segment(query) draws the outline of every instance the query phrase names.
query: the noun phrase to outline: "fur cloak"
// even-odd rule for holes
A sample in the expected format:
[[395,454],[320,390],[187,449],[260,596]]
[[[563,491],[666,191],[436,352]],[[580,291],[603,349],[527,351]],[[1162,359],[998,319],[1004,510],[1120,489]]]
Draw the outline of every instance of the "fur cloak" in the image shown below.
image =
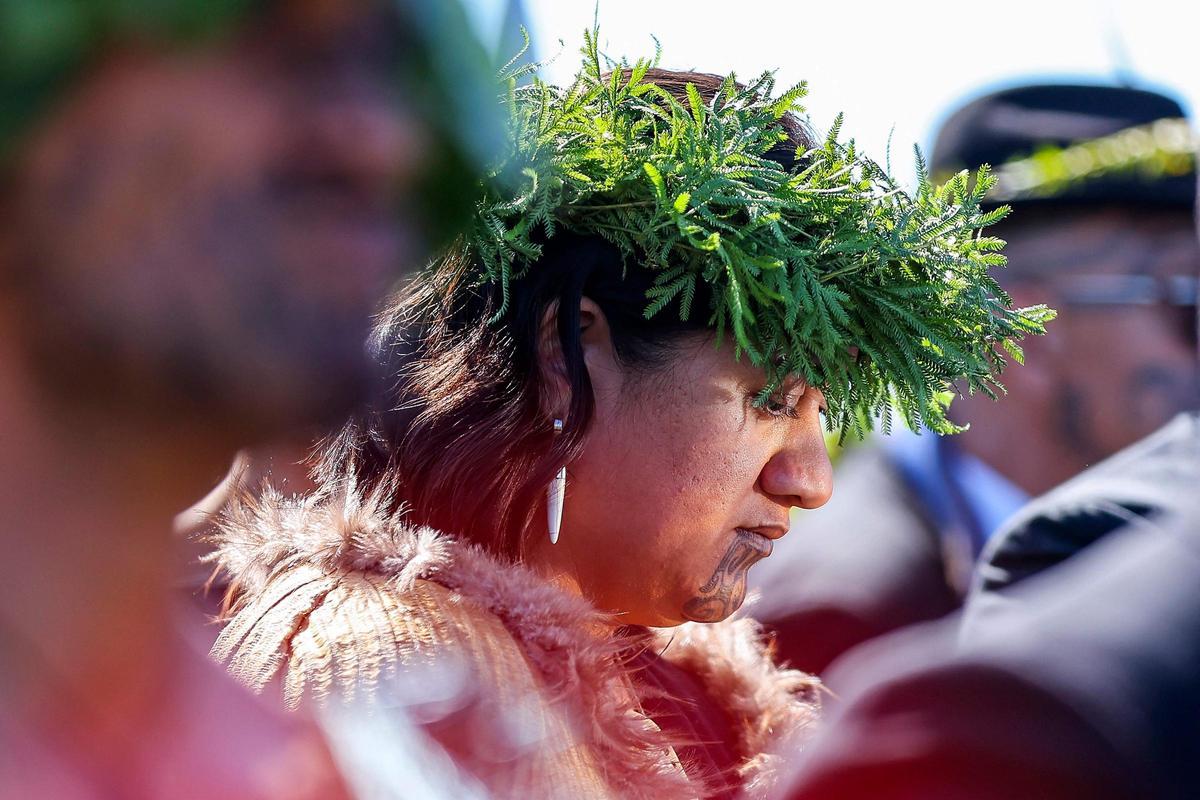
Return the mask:
[[[612,621],[580,598],[560,590],[521,565],[507,563],[444,534],[406,524],[401,513],[388,513],[382,497],[347,493],[288,498],[270,489],[258,497],[242,499],[223,514],[210,558],[228,577],[235,604],[212,652],[242,682],[259,691],[281,673],[286,701],[294,706],[307,695],[321,701],[332,694],[408,711],[445,747],[461,770],[475,776],[494,797],[690,798],[765,795],[782,745],[793,747],[817,719],[817,680],[798,671],[778,668],[756,624],[745,618],[659,630],[627,629],[614,636]],[[653,680],[661,670],[641,669],[646,658],[660,660],[701,687],[700,696],[676,704],[685,709],[708,703],[727,721],[733,764],[720,776],[688,762],[689,742],[673,738],[645,712],[646,703],[672,694],[677,683]]]

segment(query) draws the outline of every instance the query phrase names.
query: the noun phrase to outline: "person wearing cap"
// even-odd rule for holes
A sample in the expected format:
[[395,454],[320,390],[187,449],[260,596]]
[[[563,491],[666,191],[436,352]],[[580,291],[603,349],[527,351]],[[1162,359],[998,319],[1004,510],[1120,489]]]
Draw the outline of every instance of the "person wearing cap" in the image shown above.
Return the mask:
[[990,162],[1001,178],[988,201],[1012,206],[1012,213],[995,230],[1007,243],[1008,266],[997,278],[1016,301],[1035,295],[1062,312],[1052,335],[1029,345],[1029,368],[1011,375],[1004,404],[977,395],[955,398],[950,414],[971,429],[956,438],[917,436],[904,431],[847,452],[838,467],[839,491],[827,506],[796,521],[796,532],[757,576],[764,599],[756,614],[777,632],[781,657],[818,674],[858,643],[906,625],[944,616],[959,607],[970,586],[976,561],[1000,526],[1027,501],[1160,427],[1195,399],[1195,265],[1200,256],[1193,231],[1194,173],[1189,158],[1166,169],[1110,169],[1084,180],[1038,186],[1027,174],[1047,162],[1048,150],[1087,141],[1127,153],[1131,142],[1153,139],[1164,126],[1186,127],[1179,104],[1155,92],[1110,86],[1030,85],[990,93],[951,113],[939,131],[930,162],[935,174]]
[[785,796],[793,800],[848,800],[880,796],[929,800],[1009,798],[1192,798],[1200,793],[1195,767],[1200,750],[1200,511],[1195,490],[1200,483],[1200,402],[1158,430],[1027,505],[996,534],[961,615],[904,630],[857,649],[838,664],[828,683],[843,699],[810,749],[797,757]]
[[856,649],[829,676],[829,686],[842,697],[821,735],[796,760],[785,796],[793,800],[853,800],[872,797],[981,800],[1017,797],[1176,800],[1198,796],[1200,785],[1194,767],[1200,756],[1200,551],[1200,511],[1195,490],[1200,483],[1200,409],[1182,413],[1163,428],[1026,506],[996,537],[1004,545],[991,556],[961,615],[901,631]]
[[486,83],[462,16],[447,3],[208,2],[146,3],[26,1],[0,4],[0,553],[0,796],[7,798],[337,798],[346,792],[323,740],[303,715],[287,718],[251,697],[210,662],[174,596],[171,518],[217,481],[240,446],[302,435],[347,413],[370,396],[375,374],[362,349],[371,314],[389,287],[464,215],[454,200],[474,178],[478,136],[497,129],[485,111],[447,126],[445,113]]

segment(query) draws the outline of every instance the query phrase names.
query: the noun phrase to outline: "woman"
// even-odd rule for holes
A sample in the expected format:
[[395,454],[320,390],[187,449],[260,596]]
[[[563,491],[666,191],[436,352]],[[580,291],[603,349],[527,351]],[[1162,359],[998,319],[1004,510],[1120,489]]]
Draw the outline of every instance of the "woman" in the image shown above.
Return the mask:
[[744,600],[747,570],[787,531],[790,508],[817,508],[832,492],[822,416],[845,433],[895,409],[909,422],[949,432],[941,392],[952,378],[988,392],[1003,361],[995,349],[1041,328],[1042,309],[1010,310],[987,275],[998,245],[977,232],[995,217],[978,211],[988,177],[969,190],[965,176],[910,197],[833,133],[818,143],[792,115],[802,86],[773,99],[769,74],[745,88],[728,79],[659,70],[645,60],[603,73],[593,31],[587,38],[584,67],[572,88],[509,85],[510,149],[484,188],[473,230],[400,295],[381,318],[373,342],[391,382],[387,401],[323,447],[316,494],[288,500],[269,492],[228,512],[214,559],[229,573],[240,597],[214,652],[257,689],[286,664],[285,695],[372,692],[379,706],[412,705],[457,764],[495,797],[733,797],[765,791],[777,742],[804,730],[815,716],[815,679],[776,666],[751,621],[728,619]]

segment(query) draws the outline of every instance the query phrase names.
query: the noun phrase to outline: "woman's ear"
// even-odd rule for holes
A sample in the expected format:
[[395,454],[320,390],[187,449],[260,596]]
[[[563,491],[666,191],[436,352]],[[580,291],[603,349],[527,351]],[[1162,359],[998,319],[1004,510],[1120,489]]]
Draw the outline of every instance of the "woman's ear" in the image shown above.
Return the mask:
[[583,297],[580,303],[580,313],[579,317],[580,339],[585,361],[589,368],[596,367],[610,368],[616,365],[616,361],[609,324],[605,315],[599,305],[589,298]]
[[[595,393],[612,391],[614,382],[621,380],[607,318],[599,305],[589,298],[583,297],[579,303],[578,330],[567,334],[568,347],[578,346],[583,356],[582,368],[587,369]],[[538,360],[543,386],[541,401],[543,410],[549,417],[564,418],[570,405],[571,383],[559,328],[559,302],[554,300],[547,308],[543,315],[538,334]]]

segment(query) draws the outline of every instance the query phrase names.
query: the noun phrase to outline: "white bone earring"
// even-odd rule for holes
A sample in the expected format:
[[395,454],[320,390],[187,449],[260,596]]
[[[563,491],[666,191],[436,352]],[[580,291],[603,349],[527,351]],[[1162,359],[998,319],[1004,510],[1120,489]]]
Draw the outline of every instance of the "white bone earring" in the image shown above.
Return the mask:
[[[547,516],[549,535],[552,544],[556,544],[559,538],[566,485],[566,469],[564,465],[558,471],[550,483],[547,490]],[[563,419],[554,419],[554,432],[556,436],[562,433],[564,426]]]

